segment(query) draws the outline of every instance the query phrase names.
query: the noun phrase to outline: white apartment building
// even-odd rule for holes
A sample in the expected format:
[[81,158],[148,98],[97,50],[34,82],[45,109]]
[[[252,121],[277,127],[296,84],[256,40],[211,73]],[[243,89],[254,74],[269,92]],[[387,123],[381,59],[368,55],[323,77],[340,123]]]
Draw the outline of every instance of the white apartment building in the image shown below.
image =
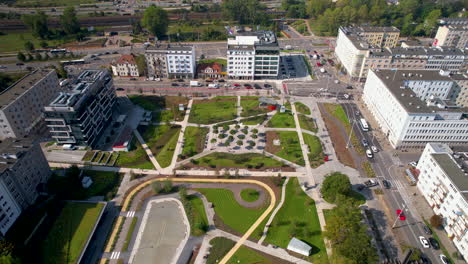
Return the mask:
[[459,108],[450,101],[453,85],[449,84],[454,81],[443,72],[433,71],[411,71],[371,70],[364,87],[363,100],[394,148],[422,147],[429,142],[442,142],[452,145],[466,145],[468,141],[468,120],[465,115],[468,111],[466,108]]
[[145,51],[145,57],[148,67],[148,74],[150,77],[163,78],[194,78],[196,71],[196,56],[194,45],[164,44],[158,44],[156,45],[147,47]]
[[135,58],[132,54],[127,54],[129,55],[123,55],[115,62],[111,64],[112,71],[114,76],[131,77],[137,77],[139,76],[139,72],[137,64]]
[[453,152],[446,144],[434,143],[429,143],[426,146],[416,168],[420,171],[417,186],[426,200],[432,208],[435,214],[443,216],[444,221],[444,228],[450,238],[464,258],[468,258],[468,159],[468,152]]
[[258,32],[248,32],[240,33],[232,38],[228,38],[227,57],[227,73],[229,78],[238,79],[278,79],[280,56],[280,52],[278,43],[275,34],[271,31],[260,31]]

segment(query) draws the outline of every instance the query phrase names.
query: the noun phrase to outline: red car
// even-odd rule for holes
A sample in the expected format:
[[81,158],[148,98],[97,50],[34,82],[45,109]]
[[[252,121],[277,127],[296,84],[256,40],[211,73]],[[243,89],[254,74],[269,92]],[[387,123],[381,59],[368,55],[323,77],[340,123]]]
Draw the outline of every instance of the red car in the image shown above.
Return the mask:
[[246,89],[253,89],[253,87],[251,86],[245,86]]
[[242,85],[238,84],[233,84],[234,87],[240,87]]
[[318,62],[315,64],[319,67],[323,66],[322,65],[322,64]]

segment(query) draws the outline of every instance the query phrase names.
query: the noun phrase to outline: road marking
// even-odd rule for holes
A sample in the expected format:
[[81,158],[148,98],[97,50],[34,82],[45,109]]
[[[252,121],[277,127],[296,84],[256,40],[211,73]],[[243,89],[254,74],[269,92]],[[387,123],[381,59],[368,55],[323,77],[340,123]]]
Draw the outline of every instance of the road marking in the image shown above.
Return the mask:
[[120,252],[112,252],[110,260],[111,259],[118,259],[120,255]]
[[127,217],[134,217],[135,215],[135,211],[131,211],[127,212],[126,218]]

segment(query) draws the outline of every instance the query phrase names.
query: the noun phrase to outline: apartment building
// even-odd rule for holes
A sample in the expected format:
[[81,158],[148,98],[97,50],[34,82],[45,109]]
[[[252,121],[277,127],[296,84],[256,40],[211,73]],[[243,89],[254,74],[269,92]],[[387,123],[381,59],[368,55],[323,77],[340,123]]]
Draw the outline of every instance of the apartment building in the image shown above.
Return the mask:
[[444,220],[443,226],[449,237],[465,259],[468,258],[468,157],[468,152],[453,152],[446,144],[434,143],[429,143],[426,146],[416,168],[420,171],[417,186],[426,200],[432,208],[435,214],[442,216]]
[[280,58],[280,51],[276,36],[273,31],[260,31],[256,32],[241,32],[232,37],[228,38],[227,49],[227,62],[228,60],[227,71],[228,77],[234,79],[274,79],[278,78]]
[[4,236],[20,215],[22,211],[31,205],[35,202],[43,186],[47,181],[51,173],[48,163],[39,145],[33,143],[32,139],[14,139],[10,138],[3,140],[0,144],[0,232]]
[[139,70],[136,61],[135,57],[131,54],[126,54],[128,55],[122,55],[118,60],[111,64],[112,71],[114,76],[133,77],[138,77],[139,75]]
[[40,69],[27,74],[9,87],[0,92],[0,139],[11,138],[21,138],[34,133],[39,133],[45,130],[42,111],[43,107],[49,103],[56,95],[60,90],[59,80],[55,71],[48,69]]
[[52,137],[59,144],[72,144],[88,146],[94,146],[111,119],[116,96],[111,75],[107,70],[84,70],[79,75],[69,90],[60,93],[49,105],[44,108],[47,126]]
[[378,47],[395,47],[398,43],[400,32],[399,28],[393,27],[386,27],[364,26],[360,26],[356,27],[340,27],[338,31],[349,37],[353,37],[357,40],[367,43],[369,46]]
[[165,44],[158,44],[154,46],[148,46],[145,51],[145,57],[148,68],[148,74],[150,77],[161,78],[194,78],[196,67],[196,56],[194,45]]
[[463,73],[465,74],[459,74],[452,76],[452,79],[456,82],[457,86],[456,89],[453,94],[453,98],[455,98],[455,102],[457,106],[464,107],[468,107],[468,73]]
[[386,135],[391,145],[395,148],[422,148],[429,142],[442,142],[451,145],[466,145],[468,141],[468,120],[466,116],[468,109],[456,106],[451,99],[455,83],[446,72],[406,70],[399,71],[385,70],[371,70],[364,87],[363,98],[366,105],[377,121],[381,129]]
[[464,49],[468,47],[468,25],[441,25],[438,29],[432,46],[442,47],[440,46],[455,47],[460,49]]

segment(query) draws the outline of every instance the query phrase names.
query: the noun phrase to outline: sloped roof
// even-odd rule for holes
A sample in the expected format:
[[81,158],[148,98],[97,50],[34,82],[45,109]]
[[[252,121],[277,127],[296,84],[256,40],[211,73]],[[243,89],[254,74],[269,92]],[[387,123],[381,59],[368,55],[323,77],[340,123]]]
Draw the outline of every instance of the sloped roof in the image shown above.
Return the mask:
[[222,72],[222,65],[216,62],[211,62],[213,63],[202,63],[198,64],[197,70],[198,72],[202,72],[206,70],[207,68],[211,68],[216,72]]
[[309,256],[311,251],[312,247],[306,243],[294,237],[293,237],[289,243],[287,247],[287,249],[300,254],[307,256]]
[[136,64],[136,62],[135,57],[131,54],[126,54],[128,55],[123,55],[114,63],[117,64]]

